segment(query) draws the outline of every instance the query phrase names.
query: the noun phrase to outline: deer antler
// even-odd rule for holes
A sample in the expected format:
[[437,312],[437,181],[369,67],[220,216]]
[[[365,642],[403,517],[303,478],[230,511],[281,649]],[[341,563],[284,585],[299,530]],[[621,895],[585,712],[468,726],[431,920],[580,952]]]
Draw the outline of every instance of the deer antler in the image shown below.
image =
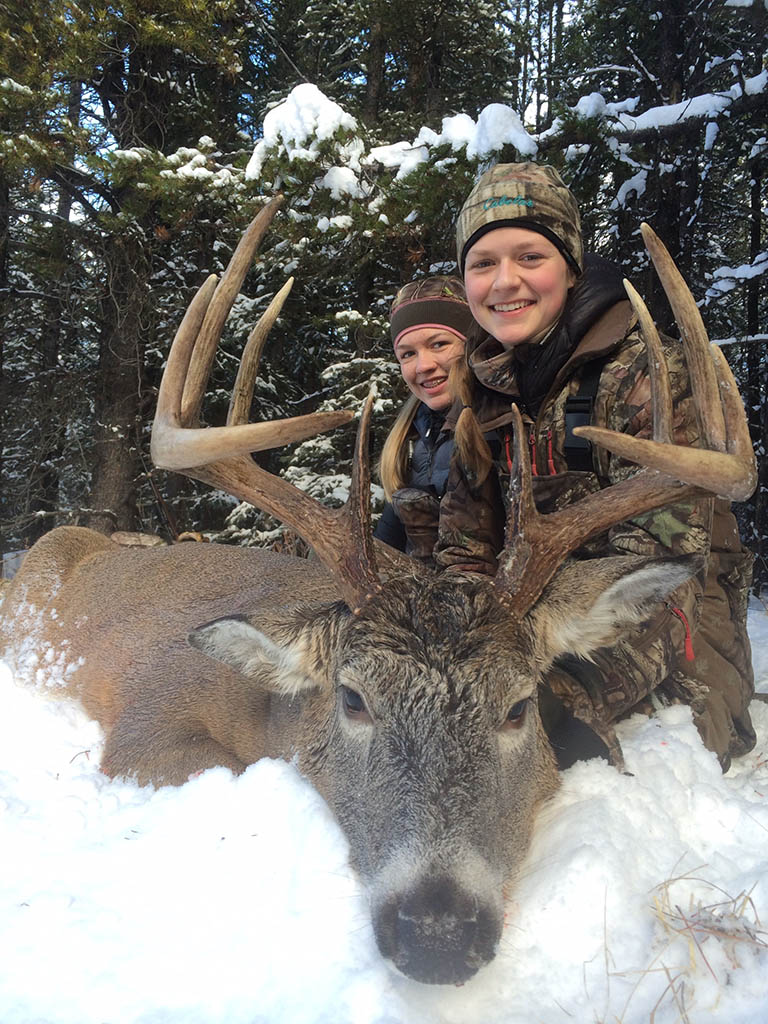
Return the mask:
[[283,200],[278,195],[259,213],[242,238],[220,282],[212,275],[193,298],[175,337],[161,384],[151,442],[152,459],[159,468],[172,469],[221,489],[273,515],[294,529],[313,549],[338,582],[345,601],[354,609],[378,583],[370,516],[370,474],[366,450],[373,396],[369,396],[362,414],[358,431],[349,499],[342,509],[330,509],[287,482],[261,469],[250,457],[250,453],[306,438],[348,422],[355,415],[349,411],[319,413],[268,423],[247,424],[261,349],[291,287],[292,279],[280,290],[252,332],[243,354],[225,428],[199,428],[196,423],[221,330],[258,246]]
[[672,444],[672,401],[667,370],[658,333],[643,301],[628,281],[624,284],[638,319],[649,354],[648,364],[653,410],[653,440],[646,440],[598,427],[578,427],[574,432],[620,456],[644,467],[631,477],[553,513],[540,515],[533,500],[530,464],[527,457],[520,413],[514,408],[515,452],[509,491],[510,505],[506,528],[506,541],[495,583],[507,593],[512,613],[521,616],[532,606],[566,557],[590,538],[627,519],[666,504],[701,495],[719,495],[735,500],[746,500],[756,487],[756,465],[743,406],[730,368],[718,347],[710,344],[696,304],[665,246],[646,223],[641,232],[681,331],[695,408],[706,450]]

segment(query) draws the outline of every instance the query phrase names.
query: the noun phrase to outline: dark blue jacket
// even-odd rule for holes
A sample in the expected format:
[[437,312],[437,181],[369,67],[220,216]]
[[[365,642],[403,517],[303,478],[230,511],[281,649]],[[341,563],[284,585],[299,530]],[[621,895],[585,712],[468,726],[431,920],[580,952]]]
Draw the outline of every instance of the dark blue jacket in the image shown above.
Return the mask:
[[[425,490],[441,498],[445,491],[454,446],[453,435],[443,429],[444,414],[432,411],[422,402],[413,420],[409,474],[407,486]],[[392,505],[387,503],[374,532],[375,537],[402,551],[406,550],[406,532]]]

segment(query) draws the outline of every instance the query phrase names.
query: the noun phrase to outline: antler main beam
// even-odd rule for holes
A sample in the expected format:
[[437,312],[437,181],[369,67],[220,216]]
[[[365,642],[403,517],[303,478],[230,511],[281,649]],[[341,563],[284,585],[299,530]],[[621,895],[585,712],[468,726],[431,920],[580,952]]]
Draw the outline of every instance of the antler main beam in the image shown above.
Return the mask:
[[247,340],[225,427],[205,428],[198,427],[199,411],[218,342],[225,321],[260,242],[283,200],[277,195],[255,218],[238,246],[220,282],[210,276],[193,299],[175,337],[162,380],[152,435],[152,459],[158,467],[173,470],[221,489],[271,514],[296,531],[312,548],[337,581],[345,601],[354,609],[378,584],[370,515],[370,475],[366,451],[372,396],[367,401],[359,426],[349,499],[341,509],[329,509],[293,485],[261,468],[250,457],[249,453],[299,441],[348,422],[355,415],[349,411],[319,413],[266,423],[247,423],[261,350],[290,290],[292,279],[276,295]]
[[697,306],[666,248],[647,224],[641,225],[643,237],[680,327],[704,449],[672,444],[672,402],[668,373],[658,333],[643,300],[627,281],[625,286],[639,322],[648,351],[648,367],[653,409],[653,440],[648,440],[598,427],[578,427],[573,432],[644,468],[631,477],[553,513],[539,514],[533,498],[531,474],[519,411],[514,409],[515,453],[509,490],[510,506],[507,520],[505,545],[495,583],[506,592],[513,613],[521,616],[533,605],[562,562],[587,540],[626,520],[669,503],[703,495],[718,495],[735,500],[746,500],[756,487],[757,471],[746,418],[736,382],[720,349],[709,343]]

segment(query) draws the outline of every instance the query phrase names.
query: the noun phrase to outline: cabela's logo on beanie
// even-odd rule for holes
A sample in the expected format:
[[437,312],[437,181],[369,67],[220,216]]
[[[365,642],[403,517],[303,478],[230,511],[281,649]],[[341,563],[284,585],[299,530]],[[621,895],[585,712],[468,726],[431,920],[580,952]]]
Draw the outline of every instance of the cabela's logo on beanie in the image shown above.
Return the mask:
[[525,228],[541,233],[556,245],[572,269],[579,273],[583,266],[583,248],[579,210],[573,195],[564,183],[556,169],[550,166],[527,163],[496,165],[481,176],[464,204],[457,222],[457,255],[462,272],[467,252],[485,233],[499,227],[510,226]]
[[496,207],[510,205],[516,205],[525,206],[531,208],[535,205],[533,199],[524,197],[519,195],[513,198],[504,195],[502,196],[495,196],[485,200],[483,206],[483,211]]

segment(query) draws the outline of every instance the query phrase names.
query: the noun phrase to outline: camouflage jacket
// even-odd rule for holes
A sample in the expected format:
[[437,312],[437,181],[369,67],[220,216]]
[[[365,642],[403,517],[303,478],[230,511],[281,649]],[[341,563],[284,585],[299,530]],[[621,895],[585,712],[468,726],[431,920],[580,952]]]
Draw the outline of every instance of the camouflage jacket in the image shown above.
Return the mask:
[[[705,742],[727,767],[731,756],[749,751],[755,740],[747,709],[753,690],[750,647],[746,632],[746,610],[752,558],[742,547],[729,503],[706,498],[660,508],[613,527],[575,555],[701,553],[708,555],[708,572],[679,588],[652,622],[643,625],[609,651],[598,652],[594,664],[568,658],[553,667],[547,682],[557,699],[598,734],[620,764],[621,757],[612,724],[654,694],[659,699],[689,703]],[[557,375],[535,418],[524,417],[532,460],[534,496],[540,512],[552,511],[631,475],[638,467],[602,449],[594,449],[590,471],[569,470],[565,455],[565,402],[579,390],[582,375],[592,360],[604,362],[590,420],[595,425],[641,437],[651,437],[652,424],[646,350],[629,303],[619,301],[590,327]],[[497,436],[494,451],[496,470],[479,490],[474,490],[455,457],[440,511],[435,557],[438,566],[494,573],[504,531],[504,499],[511,463],[509,440],[510,406],[517,396],[513,356],[491,339],[472,354],[471,366],[479,384],[473,406],[486,436]],[[663,336],[674,403],[673,423],[675,443],[698,446],[699,434],[680,343]],[[452,410],[446,422],[454,425],[459,410]]]
[[[593,450],[591,472],[569,470],[565,452],[566,430],[565,406],[568,398],[578,392],[584,371],[594,359],[604,361],[591,417],[593,425],[641,437],[651,437],[652,424],[646,350],[629,303],[621,301],[605,313],[585,335],[555,379],[534,420],[523,412],[531,459],[535,500],[540,511],[549,512],[575,501],[583,495],[609,486],[634,473],[638,467],[602,449]],[[705,499],[693,504],[668,506],[618,526],[589,546],[582,554],[679,554],[708,551],[712,501]],[[501,493],[505,494],[511,466],[511,404],[519,398],[514,375],[514,351],[504,351],[491,339],[474,352],[469,363],[479,383],[472,405],[485,434],[498,438],[492,446]],[[505,512],[501,502],[494,498],[499,525],[488,539],[477,532],[464,496],[457,502],[453,500],[456,490],[470,490],[455,459],[441,511],[440,539],[436,557],[438,564],[494,574]],[[698,429],[680,343],[663,337],[674,403],[674,441],[681,444],[698,445]],[[445,424],[453,428],[458,411],[454,407]]]

